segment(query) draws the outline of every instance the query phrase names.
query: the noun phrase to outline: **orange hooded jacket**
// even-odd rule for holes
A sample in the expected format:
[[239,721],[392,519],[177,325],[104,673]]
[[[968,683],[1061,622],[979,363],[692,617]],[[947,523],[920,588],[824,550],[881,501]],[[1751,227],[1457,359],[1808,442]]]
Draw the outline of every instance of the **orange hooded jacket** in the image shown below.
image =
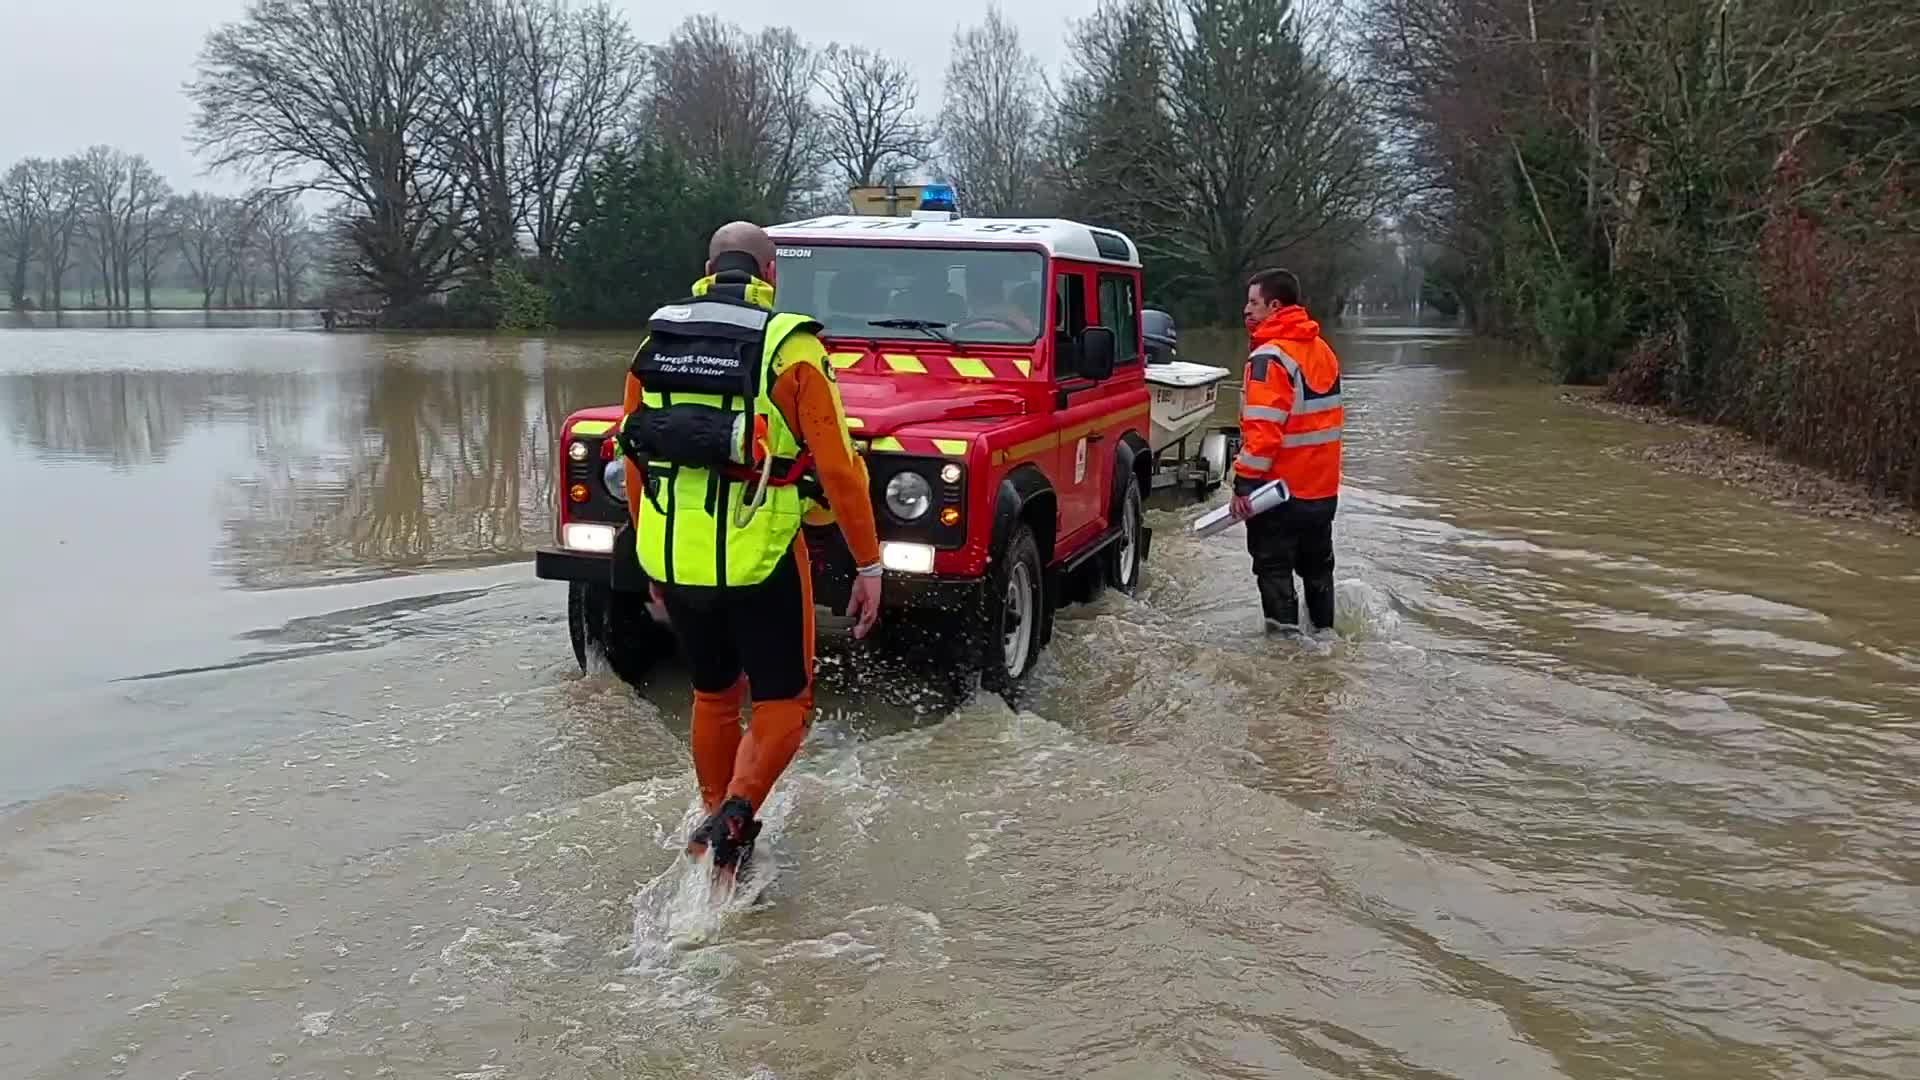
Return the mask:
[[1298,305],[1279,308],[1252,331],[1252,348],[1244,378],[1241,417],[1242,447],[1235,464],[1236,475],[1253,480],[1284,479],[1296,500],[1337,497],[1342,475],[1342,437],[1344,418],[1338,357],[1319,335],[1320,326]]

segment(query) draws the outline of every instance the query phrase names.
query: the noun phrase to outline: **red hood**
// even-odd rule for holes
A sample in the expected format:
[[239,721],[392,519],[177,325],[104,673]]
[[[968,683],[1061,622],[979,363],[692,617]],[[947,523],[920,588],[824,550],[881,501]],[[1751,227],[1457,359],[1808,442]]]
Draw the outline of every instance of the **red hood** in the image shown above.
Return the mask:
[[1296,305],[1279,308],[1251,330],[1251,337],[1255,346],[1277,340],[1312,341],[1320,335],[1320,324],[1311,318],[1303,307]]
[[856,436],[882,436],[917,423],[987,419],[1021,415],[1028,410],[1032,392],[1015,387],[984,382],[961,393],[929,393],[931,380],[849,372],[839,373],[839,391],[849,418],[861,421],[855,429]]

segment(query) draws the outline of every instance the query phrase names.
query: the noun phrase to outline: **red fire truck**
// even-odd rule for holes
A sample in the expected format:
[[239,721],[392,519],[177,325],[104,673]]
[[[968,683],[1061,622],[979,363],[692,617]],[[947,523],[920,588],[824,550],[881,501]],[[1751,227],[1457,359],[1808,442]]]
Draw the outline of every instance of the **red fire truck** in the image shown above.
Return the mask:
[[[880,640],[904,634],[942,643],[961,672],[977,672],[988,689],[1008,690],[1025,679],[1051,635],[1055,609],[1108,587],[1130,592],[1137,586],[1151,538],[1142,511],[1151,476],[1150,411],[1141,328],[1141,264],[1136,245],[1125,235],[1066,220],[962,218],[939,189],[930,187],[910,217],[824,216],[769,228],[777,247],[776,309],[803,312],[820,321],[855,443],[867,463],[885,570]],[[671,632],[638,565],[625,498],[625,470],[613,444],[619,407],[585,409],[566,418],[560,442],[556,544],[537,551],[536,575],[569,582],[569,624],[576,657],[584,667],[591,649],[630,682],[674,648]],[[845,610],[854,568],[835,524],[811,522],[805,527],[824,630]]]

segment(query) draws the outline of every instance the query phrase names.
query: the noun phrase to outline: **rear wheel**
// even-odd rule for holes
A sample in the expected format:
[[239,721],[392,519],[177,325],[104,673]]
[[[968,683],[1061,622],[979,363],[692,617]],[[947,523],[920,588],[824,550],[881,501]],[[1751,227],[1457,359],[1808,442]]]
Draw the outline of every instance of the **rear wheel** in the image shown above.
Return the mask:
[[590,654],[597,654],[621,680],[634,684],[641,682],[659,662],[675,653],[675,643],[670,629],[654,620],[648,611],[645,593],[617,592],[604,585],[573,582],[569,584],[568,616],[569,632],[577,662],[585,672]]
[[1115,506],[1122,532],[1121,538],[1109,547],[1106,557],[1106,581],[1109,586],[1125,594],[1133,594],[1138,587],[1142,561],[1144,520],[1143,497],[1138,475],[1129,472],[1123,492]]
[[1023,523],[1016,525],[1004,551],[989,574],[981,621],[975,633],[975,659],[980,669],[983,688],[1004,694],[1024,681],[1039,657],[1046,613],[1045,604],[1044,569],[1037,544],[1029,527]]

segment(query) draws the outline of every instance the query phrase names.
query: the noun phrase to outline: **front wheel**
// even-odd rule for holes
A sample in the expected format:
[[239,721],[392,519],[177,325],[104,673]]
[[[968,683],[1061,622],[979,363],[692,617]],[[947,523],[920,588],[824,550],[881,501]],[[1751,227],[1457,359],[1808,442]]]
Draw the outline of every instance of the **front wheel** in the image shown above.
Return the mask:
[[1004,552],[989,574],[981,623],[976,633],[976,652],[984,689],[1003,693],[1020,685],[1037,661],[1043,638],[1042,628],[1046,617],[1044,571],[1037,543],[1025,523],[1016,526]]
[[1144,521],[1143,498],[1138,474],[1129,473],[1124,491],[1116,504],[1122,534],[1119,541],[1109,546],[1106,558],[1105,575],[1108,586],[1124,594],[1133,594],[1138,588],[1142,562]]
[[569,634],[578,665],[587,671],[589,654],[597,654],[618,677],[631,684],[639,684],[659,661],[671,656],[676,648],[670,628],[655,621],[647,609],[647,596],[643,593],[617,592],[603,585],[575,582],[569,583],[568,606]]

